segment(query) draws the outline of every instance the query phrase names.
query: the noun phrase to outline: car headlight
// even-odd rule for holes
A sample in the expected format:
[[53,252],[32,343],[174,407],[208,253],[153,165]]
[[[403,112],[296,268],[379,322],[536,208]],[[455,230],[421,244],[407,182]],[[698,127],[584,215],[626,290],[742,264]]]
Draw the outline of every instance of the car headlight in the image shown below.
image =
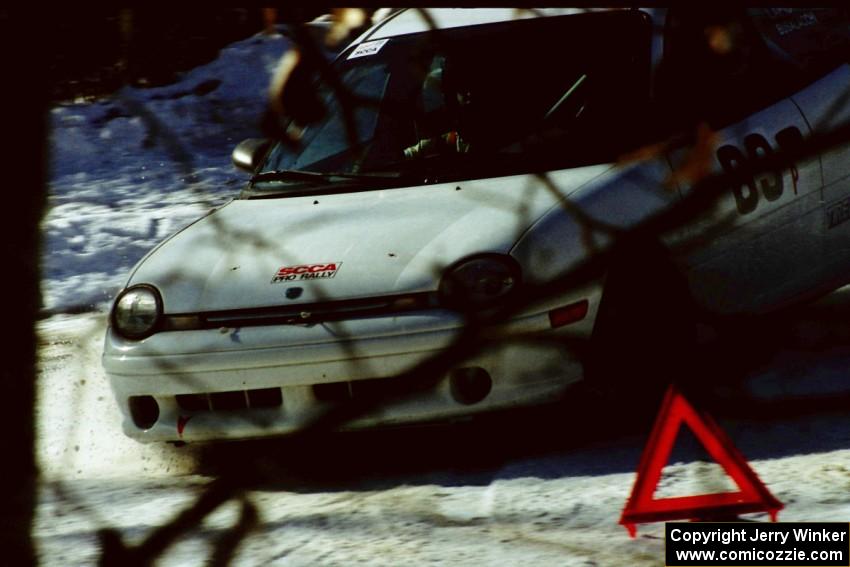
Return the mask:
[[515,291],[521,282],[521,267],[512,257],[499,254],[480,254],[460,260],[447,268],[440,282],[439,293],[442,302],[453,309],[470,310],[490,307],[505,299]]
[[115,302],[112,313],[112,325],[118,333],[126,338],[133,339],[142,339],[152,334],[156,329],[162,314],[162,302],[159,292],[152,286],[143,284],[130,287],[121,292]]

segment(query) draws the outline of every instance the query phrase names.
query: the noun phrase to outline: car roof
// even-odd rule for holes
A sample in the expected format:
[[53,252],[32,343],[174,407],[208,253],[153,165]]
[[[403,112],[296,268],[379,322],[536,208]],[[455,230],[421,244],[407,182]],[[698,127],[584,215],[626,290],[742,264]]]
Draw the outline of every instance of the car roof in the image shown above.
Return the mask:
[[[431,24],[427,18],[432,20],[437,29],[444,29],[547,16],[570,15],[591,12],[608,11],[612,8],[546,8],[542,9],[520,8],[427,8],[427,17],[420,10],[407,8],[390,15],[365,32],[350,45],[354,46],[363,42],[413,33],[425,32],[431,29]],[[628,8],[615,8],[612,10],[620,10]]]

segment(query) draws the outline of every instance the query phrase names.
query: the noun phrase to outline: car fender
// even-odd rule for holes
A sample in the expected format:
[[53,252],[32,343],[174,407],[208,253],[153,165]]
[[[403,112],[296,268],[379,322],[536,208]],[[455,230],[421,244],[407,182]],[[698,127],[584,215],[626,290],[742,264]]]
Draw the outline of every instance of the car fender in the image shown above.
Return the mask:
[[678,192],[670,182],[672,172],[666,158],[659,157],[612,167],[562,199],[530,227],[517,241],[510,253],[523,267],[527,280],[537,283],[546,283],[562,275],[593,253],[610,245],[614,233],[632,228],[653,215],[671,206],[679,200]]

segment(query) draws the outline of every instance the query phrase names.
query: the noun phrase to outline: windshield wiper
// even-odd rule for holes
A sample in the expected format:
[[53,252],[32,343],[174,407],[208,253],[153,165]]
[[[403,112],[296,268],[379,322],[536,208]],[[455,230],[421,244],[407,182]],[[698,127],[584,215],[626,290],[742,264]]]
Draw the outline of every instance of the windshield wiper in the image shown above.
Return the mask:
[[250,180],[251,183],[271,181],[296,181],[307,182],[313,184],[318,184],[333,183],[342,180],[378,180],[395,181],[401,177],[401,172],[366,172],[362,173],[344,172],[317,172],[305,170],[288,169],[280,170],[266,171],[255,174]]
[[[242,198],[252,199],[273,198],[284,196],[298,196],[329,193],[358,191],[396,186],[410,177],[402,171],[389,171],[356,173],[350,172],[334,172],[324,173],[301,170],[293,170],[287,169],[261,172],[253,176],[248,187],[243,190]],[[256,183],[283,182],[283,186],[273,187],[255,188]]]

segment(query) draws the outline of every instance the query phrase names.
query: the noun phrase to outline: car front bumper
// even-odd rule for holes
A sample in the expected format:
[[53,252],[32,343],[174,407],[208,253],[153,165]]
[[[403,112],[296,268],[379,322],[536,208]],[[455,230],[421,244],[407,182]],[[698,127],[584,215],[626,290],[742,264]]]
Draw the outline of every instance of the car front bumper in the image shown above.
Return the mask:
[[[398,380],[387,380],[442,350],[456,338],[463,323],[461,317],[445,310],[304,325],[284,325],[163,332],[139,341],[129,341],[108,329],[102,361],[124,418],[122,427],[127,435],[141,441],[195,441],[246,438],[290,433],[305,426],[342,400],[327,400],[327,391],[355,399],[367,390],[379,394],[384,386],[397,392]],[[549,341],[505,340],[457,364],[456,368],[483,370],[491,383],[483,399],[471,402],[458,397],[455,380],[467,370],[445,374],[435,388],[409,396],[382,402],[344,425],[343,429],[457,418],[478,412],[556,400],[567,385],[581,379],[582,367],[577,357],[561,345]],[[551,336],[565,332],[578,337],[590,335],[598,301],[593,296],[586,318],[561,329],[552,330],[547,311],[519,317],[499,329],[512,337],[541,332]],[[155,418],[150,414],[155,400]]]

